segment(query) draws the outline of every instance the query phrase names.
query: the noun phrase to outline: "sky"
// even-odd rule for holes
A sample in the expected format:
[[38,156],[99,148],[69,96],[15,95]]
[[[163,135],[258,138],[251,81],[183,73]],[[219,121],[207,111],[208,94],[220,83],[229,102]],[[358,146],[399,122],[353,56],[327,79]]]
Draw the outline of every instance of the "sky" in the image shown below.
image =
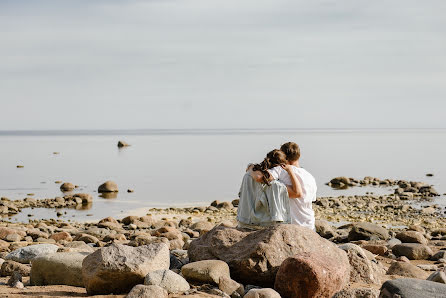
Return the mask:
[[388,0],[384,1],[346,0],[307,1],[297,0],[73,0],[42,0],[38,1],[0,0],[0,130],[112,129],[265,128],[446,128],[446,0]]

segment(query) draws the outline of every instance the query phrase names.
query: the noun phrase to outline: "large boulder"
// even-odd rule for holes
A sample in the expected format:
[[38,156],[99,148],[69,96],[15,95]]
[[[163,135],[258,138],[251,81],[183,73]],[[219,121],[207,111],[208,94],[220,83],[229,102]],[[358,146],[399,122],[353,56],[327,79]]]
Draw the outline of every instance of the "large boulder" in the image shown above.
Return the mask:
[[446,285],[444,284],[434,282],[425,280],[408,278],[400,279],[389,280],[384,283],[381,288],[380,294],[379,298],[393,298],[397,297],[406,298],[441,298],[445,297],[446,289]]
[[15,250],[8,254],[5,259],[14,261],[25,264],[29,263],[35,258],[40,255],[43,255],[51,253],[56,253],[59,248],[59,246],[52,244],[38,244],[24,247]]
[[297,225],[282,224],[255,231],[219,225],[191,243],[187,253],[191,261],[218,259],[227,263],[231,270],[231,274],[234,279],[242,283],[270,286],[274,284],[276,273],[284,260],[297,254],[318,252],[330,259],[337,259],[341,266],[348,266],[348,259],[346,253],[338,248],[335,244],[321,237],[314,231]]
[[60,189],[61,191],[65,192],[74,190],[75,186],[74,184],[69,182],[64,182],[66,183],[61,184]]
[[296,255],[288,258],[283,262],[278,271],[276,276],[274,289],[284,297],[300,297],[304,298],[317,297],[330,297],[344,287],[348,283],[350,276],[350,267],[348,263],[341,263],[336,259],[328,257],[322,254],[313,252]]
[[98,192],[100,193],[117,192],[118,192],[118,187],[116,183],[117,182],[111,181],[106,181],[98,187]]
[[84,286],[82,278],[82,261],[89,253],[67,252],[59,252],[50,254],[38,256],[32,262],[30,278],[30,283],[37,286],[48,285],[67,285],[83,287]]
[[427,280],[436,282],[446,284],[446,273],[443,271],[437,271],[433,273],[427,278]]
[[142,284],[146,275],[150,272],[169,268],[169,249],[167,245],[163,243],[155,243],[153,244],[136,247],[132,247],[119,244],[113,244],[108,247],[102,248],[89,255],[83,260],[82,267],[82,273],[85,286],[88,294],[92,295],[99,294],[107,294],[112,293],[117,294],[122,293],[126,293],[134,286],[138,284]]
[[346,251],[351,266],[350,275],[350,281],[371,284],[381,284],[381,277],[384,273],[384,269],[376,263],[371,261],[367,256],[366,251],[357,245],[351,243],[347,243],[339,246],[340,249]]
[[406,262],[400,262],[394,261],[388,269],[386,274],[391,275],[396,275],[413,278],[425,279],[427,278],[429,274],[425,271],[421,269],[416,266]]
[[170,270],[157,270],[148,273],[144,281],[144,285],[155,285],[159,286],[168,291],[168,293],[176,293],[188,291],[190,287],[187,281],[183,277],[176,273]]
[[315,228],[317,233],[322,237],[328,239],[337,235],[337,234],[333,228],[330,224],[330,223],[324,220],[315,220]]
[[366,222],[360,222],[352,225],[351,229],[348,236],[348,241],[364,240],[379,239],[385,240],[389,238],[389,234],[387,229],[375,224]]
[[397,256],[404,256],[411,260],[420,260],[429,259],[433,254],[432,250],[427,246],[423,244],[415,243],[401,243],[403,244],[398,244],[393,247],[392,250],[393,254]]

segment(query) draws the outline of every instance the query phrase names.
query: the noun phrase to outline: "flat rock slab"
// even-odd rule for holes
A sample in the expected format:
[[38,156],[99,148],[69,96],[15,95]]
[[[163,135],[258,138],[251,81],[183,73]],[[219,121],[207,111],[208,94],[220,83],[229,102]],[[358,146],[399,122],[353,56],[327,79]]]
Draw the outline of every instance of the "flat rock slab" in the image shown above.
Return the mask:
[[446,298],[446,285],[430,281],[417,279],[408,278],[406,279],[399,279],[391,280],[387,281],[382,285],[379,298],[393,298],[397,297],[404,298]]
[[273,287],[277,271],[284,260],[297,254],[305,253],[318,252],[348,265],[348,259],[346,253],[340,249],[333,243],[321,237],[315,231],[296,225],[281,224],[256,231],[231,227],[220,225],[214,228],[199,238],[191,242],[188,252],[191,261],[209,260],[214,259],[221,260],[227,263],[231,270],[231,275],[233,279],[244,284],[250,284]]
[[40,286],[45,285],[66,285],[83,287],[84,285],[82,277],[82,263],[84,259],[90,253],[68,252],[59,252],[46,255],[42,255],[35,258],[32,262],[30,281],[31,284]]
[[118,244],[113,244],[108,247],[102,248],[89,255],[83,260],[82,269],[83,280],[88,294],[108,294],[112,293],[117,294],[129,292],[135,285],[143,283],[146,276],[149,272],[165,269],[169,269],[169,249],[167,245],[163,243],[158,243],[142,246],[134,247]]
[[43,255],[57,252],[59,246],[52,244],[35,244],[37,245],[32,245],[20,248],[8,254],[5,259],[14,261],[25,264],[29,263],[35,258],[40,255]]

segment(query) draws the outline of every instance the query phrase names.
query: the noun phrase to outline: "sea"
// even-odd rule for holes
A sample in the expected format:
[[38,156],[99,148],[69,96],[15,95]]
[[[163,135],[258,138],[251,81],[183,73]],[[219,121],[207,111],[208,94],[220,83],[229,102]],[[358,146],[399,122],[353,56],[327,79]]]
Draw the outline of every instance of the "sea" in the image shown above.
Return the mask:
[[[318,196],[361,195],[367,193],[383,194],[393,192],[391,188],[368,187],[357,187],[344,190],[335,190],[325,184],[334,177],[341,176],[360,178],[368,176],[426,182],[434,186],[441,194],[446,193],[446,130],[357,130],[241,129],[147,130],[21,131],[0,131],[0,196],[14,200],[29,197],[38,199],[64,196],[57,181],[70,182],[79,186],[73,192],[91,193],[95,198],[90,209],[78,209],[68,208],[60,210],[44,208],[24,208],[21,213],[3,218],[13,221],[26,222],[30,219],[57,219],[84,221],[100,219],[109,216],[120,218],[133,213],[143,213],[154,207],[208,206],[213,200],[230,201],[237,198],[241,181],[248,163],[261,162],[268,152],[289,141],[298,143],[301,148],[301,166],[314,175],[318,184]],[[104,198],[97,193],[98,186],[109,179],[118,183],[119,191],[114,198]],[[445,195],[436,198],[434,203],[445,206]],[[117,144],[120,140],[130,143],[130,147],[118,148]],[[425,174],[434,174],[430,178]],[[64,214],[58,217],[57,212]]]

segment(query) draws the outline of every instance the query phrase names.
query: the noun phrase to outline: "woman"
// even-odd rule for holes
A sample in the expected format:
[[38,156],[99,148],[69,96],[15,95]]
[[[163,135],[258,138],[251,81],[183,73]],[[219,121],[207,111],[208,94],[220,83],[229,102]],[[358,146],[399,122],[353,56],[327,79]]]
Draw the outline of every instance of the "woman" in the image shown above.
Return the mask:
[[287,156],[282,150],[274,149],[268,153],[264,160],[259,164],[252,164],[248,165],[247,172],[249,172],[251,175],[257,182],[269,185],[271,181],[275,179],[272,174],[271,170],[279,166],[287,172],[289,176],[291,181],[291,185],[287,185],[288,192],[289,198],[294,198],[299,197],[302,192],[302,188],[300,183],[298,179],[293,170],[293,167],[288,163]]

